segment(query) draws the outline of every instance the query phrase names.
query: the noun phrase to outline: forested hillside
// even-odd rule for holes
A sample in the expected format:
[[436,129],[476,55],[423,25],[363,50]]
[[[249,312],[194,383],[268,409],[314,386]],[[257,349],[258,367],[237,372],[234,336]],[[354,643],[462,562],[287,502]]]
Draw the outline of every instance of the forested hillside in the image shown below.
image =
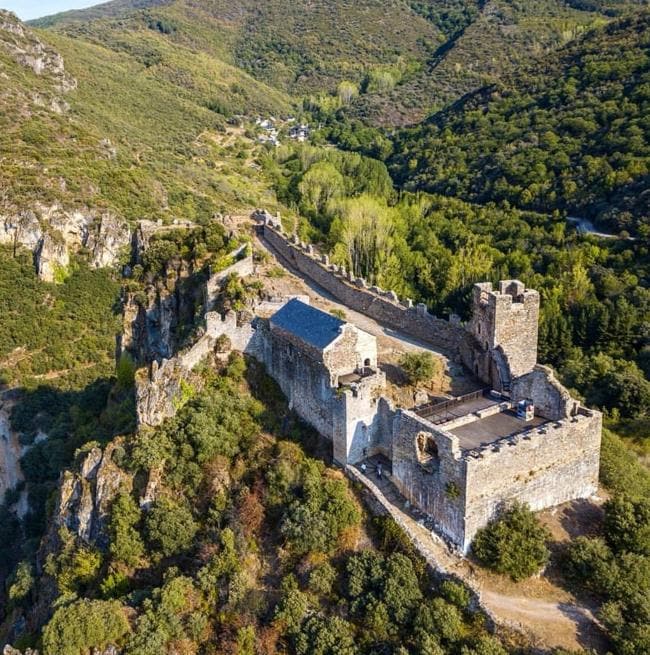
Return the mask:
[[648,237],[650,214],[650,15],[646,13],[596,30],[535,67],[522,69],[511,83],[485,87],[411,131],[401,132],[396,141],[397,151],[391,163],[397,179],[408,189],[423,189],[480,202],[505,200],[514,206],[549,212],[556,210],[594,218],[605,229]]
[[216,0],[198,5],[184,0],[150,2],[114,2],[87,10],[71,12],[34,22],[39,26],[52,27],[120,49],[137,34],[140,41],[147,28],[158,25],[169,43],[217,55],[223,60],[240,67],[270,85],[300,97],[312,96],[312,103],[332,107],[336,100],[350,104],[349,113],[377,125],[411,124],[469,92],[507,76],[517,66],[555,50],[590,27],[607,21],[615,14],[637,8],[646,1],[610,3],[543,0],[532,3],[510,0],[378,1],[321,0],[292,2],[239,0],[232,2]]

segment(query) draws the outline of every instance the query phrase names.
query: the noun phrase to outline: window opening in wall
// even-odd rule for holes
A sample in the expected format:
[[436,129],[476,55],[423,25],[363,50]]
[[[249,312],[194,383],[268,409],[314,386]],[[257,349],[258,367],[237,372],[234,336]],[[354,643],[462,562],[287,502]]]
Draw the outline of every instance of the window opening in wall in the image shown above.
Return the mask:
[[431,434],[425,433],[419,433],[416,439],[416,450],[418,462],[427,472],[434,473],[438,471],[440,466],[440,459],[437,445]]
[[364,361],[364,367],[370,367],[371,363],[371,362],[370,358],[366,358]]

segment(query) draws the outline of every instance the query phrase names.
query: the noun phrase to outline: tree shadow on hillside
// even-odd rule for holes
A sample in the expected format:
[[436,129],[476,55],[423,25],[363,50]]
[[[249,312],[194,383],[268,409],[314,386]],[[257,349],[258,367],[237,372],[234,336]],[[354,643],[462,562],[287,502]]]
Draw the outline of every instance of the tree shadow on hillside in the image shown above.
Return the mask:
[[246,380],[252,395],[263,404],[264,409],[259,419],[263,429],[276,437],[293,441],[300,444],[309,456],[320,460],[329,466],[332,461],[332,448],[331,443],[305,422],[289,407],[285,396],[277,383],[266,372],[262,364],[251,358],[247,358]]

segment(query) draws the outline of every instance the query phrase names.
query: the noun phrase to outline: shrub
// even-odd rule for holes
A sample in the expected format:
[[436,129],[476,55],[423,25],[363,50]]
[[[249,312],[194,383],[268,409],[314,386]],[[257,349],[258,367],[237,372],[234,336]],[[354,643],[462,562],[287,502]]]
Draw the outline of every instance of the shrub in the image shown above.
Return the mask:
[[232,351],[232,343],[230,337],[224,333],[217,338],[215,342],[215,351],[218,353],[226,353]]
[[613,568],[613,554],[602,538],[588,538],[581,535],[569,545],[563,561],[564,574],[570,579],[581,584],[592,591],[600,593],[611,587]]
[[32,566],[27,561],[23,561],[18,565],[8,590],[8,594],[11,604],[17,604],[25,601],[28,597],[34,585],[34,575]]
[[111,645],[119,645],[121,641],[130,630],[129,624],[121,604],[116,601],[81,600],[57,609],[52,618],[45,628],[43,634],[44,655],[86,655],[93,647],[102,650]]
[[472,545],[472,551],[481,563],[499,573],[508,575],[515,581],[520,581],[538,572],[548,562],[549,554],[546,542],[551,536],[526,505],[515,503],[487,526],[478,532]]
[[441,585],[440,590],[442,594],[448,602],[455,606],[459,609],[464,610],[469,606],[470,600],[470,593],[467,587],[463,583],[446,580]]
[[337,576],[336,571],[329,562],[324,562],[324,563],[316,567],[310,572],[309,579],[309,587],[313,592],[324,595],[330,595],[332,588]]
[[425,382],[431,379],[435,372],[435,361],[433,355],[429,352],[421,352],[417,353],[405,353],[400,360],[400,365],[406,374],[410,382],[415,385]]
[[148,538],[154,548],[163,555],[169,557],[189,548],[192,543],[198,527],[189,508],[184,504],[164,497],[157,500],[146,518],[146,526]]
[[120,388],[126,390],[130,389],[134,386],[136,366],[131,356],[127,352],[123,352],[121,355],[117,365],[116,374],[118,384]]

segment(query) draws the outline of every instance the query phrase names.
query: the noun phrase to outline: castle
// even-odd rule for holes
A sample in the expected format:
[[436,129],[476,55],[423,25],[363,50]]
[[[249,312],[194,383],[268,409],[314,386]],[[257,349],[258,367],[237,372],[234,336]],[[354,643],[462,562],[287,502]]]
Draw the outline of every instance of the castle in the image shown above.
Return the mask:
[[[502,281],[496,290],[489,282],[474,285],[471,320],[463,326],[457,318],[447,321],[431,316],[425,308],[369,285],[314,254],[312,247],[282,233],[281,226],[266,216],[260,234],[278,255],[350,307],[447,351],[484,385],[484,389],[468,395],[411,408],[395,407],[386,394],[386,377],[378,366],[376,337],[297,298],[278,303],[271,317],[240,322],[233,313],[223,318],[209,311],[203,344],[185,356],[194,364],[218,336],[227,333],[234,347],[258,359],[281,388],[293,410],[332,443],[333,459],[343,467],[353,466],[378,454],[391,463],[391,479],[405,498],[431,518],[438,533],[466,553],[475,534],[506,504],[516,499],[538,510],[592,495],[597,491],[602,419],[599,412],[585,408],[555,379],[551,370],[536,363],[540,296],[516,280]],[[249,268],[245,260],[235,266]]]

